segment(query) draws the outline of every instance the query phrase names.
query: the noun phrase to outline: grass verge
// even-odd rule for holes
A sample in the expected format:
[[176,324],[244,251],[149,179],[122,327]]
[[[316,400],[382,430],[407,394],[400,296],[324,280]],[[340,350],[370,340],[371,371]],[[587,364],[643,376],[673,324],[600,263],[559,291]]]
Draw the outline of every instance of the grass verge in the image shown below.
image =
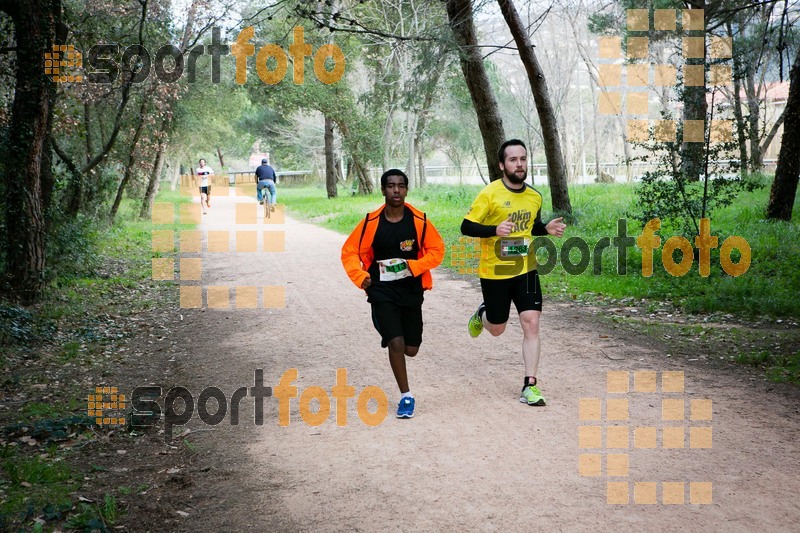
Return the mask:
[[[60,529],[87,531],[108,531],[125,512],[117,497],[126,497],[122,492],[101,490],[94,482],[99,471],[93,465],[109,444],[109,430],[99,428],[87,414],[87,395],[96,383],[114,375],[126,358],[118,349],[138,332],[136,315],[160,305],[178,305],[174,283],[152,280],[152,221],[138,219],[138,203],[125,199],[115,225],[78,220],[58,239],[74,241],[67,256],[51,255],[48,290],[42,301],[28,309],[0,301],[0,367],[3,371],[0,380],[0,531]],[[157,201],[178,204],[191,201],[167,190],[160,194]],[[176,231],[194,226],[174,224],[159,227]],[[57,254],[65,243],[55,243],[51,251]]]

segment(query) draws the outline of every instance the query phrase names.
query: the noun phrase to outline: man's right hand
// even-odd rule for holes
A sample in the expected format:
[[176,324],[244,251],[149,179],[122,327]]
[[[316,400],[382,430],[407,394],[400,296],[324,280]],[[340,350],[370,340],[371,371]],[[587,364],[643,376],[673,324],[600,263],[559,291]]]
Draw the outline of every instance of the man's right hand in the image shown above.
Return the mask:
[[511,220],[510,215],[509,218],[504,221],[496,227],[496,235],[500,237],[504,237],[509,235],[512,231],[514,227],[514,223]]
[[361,288],[364,289],[368,288],[371,284],[371,280],[370,276],[368,276],[362,281]]

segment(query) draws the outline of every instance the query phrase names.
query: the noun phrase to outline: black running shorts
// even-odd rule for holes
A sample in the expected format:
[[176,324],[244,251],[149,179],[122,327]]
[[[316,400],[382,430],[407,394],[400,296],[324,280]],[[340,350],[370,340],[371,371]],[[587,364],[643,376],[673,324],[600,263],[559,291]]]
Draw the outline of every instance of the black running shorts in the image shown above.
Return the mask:
[[525,274],[506,279],[497,280],[480,278],[485,307],[485,316],[489,323],[496,324],[503,324],[508,321],[511,302],[513,301],[518,313],[528,310],[542,311],[542,294],[538,272],[534,269]]
[[406,346],[419,347],[422,339],[423,324],[421,306],[401,306],[391,302],[372,303],[372,318],[374,326],[381,336],[383,345],[387,345],[389,341],[397,337],[403,337]]

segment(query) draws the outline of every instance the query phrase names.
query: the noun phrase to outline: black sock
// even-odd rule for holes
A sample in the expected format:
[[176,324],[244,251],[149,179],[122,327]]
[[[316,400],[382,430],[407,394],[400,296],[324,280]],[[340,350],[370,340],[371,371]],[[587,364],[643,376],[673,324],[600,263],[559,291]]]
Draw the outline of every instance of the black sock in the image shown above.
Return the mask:
[[532,377],[526,376],[524,379],[524,387],[530,385],[528,384],[536,386],[535,385],[537,384],[537,381],[536,377]]

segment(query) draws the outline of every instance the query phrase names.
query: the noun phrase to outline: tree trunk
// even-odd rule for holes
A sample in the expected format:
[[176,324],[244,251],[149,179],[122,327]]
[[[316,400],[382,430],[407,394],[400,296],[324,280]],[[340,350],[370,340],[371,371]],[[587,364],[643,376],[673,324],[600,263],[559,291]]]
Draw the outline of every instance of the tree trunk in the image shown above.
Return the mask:
[[358,189],[360,194],[371,194],[373,191],[373,185],[364,166],[355,154],[352,158],[353,165],[352,165],[357,177],[359,185]]
[[[587,68],[592,83],[594,92],[599,92],[599,77],[597,67],[590,58],[589,54],[578,32],[578,21],[573,17],[568,17],[573,29],[573,33],[579,54],[580,54]],[[631,164],[631,157],[630,146],[627,140],[626,133],[626,117],[621,113],[617,113],[615,118],[620,128],[626,171],[626,182],[631,183],[633,178]],[[599,140],[596,133],[596,122],[599,120],[597,106],[597,99],[593,98],[593,105],[595,113],[595,123],[593,123],[593,128],[596,138],[595,148],[596,154],[599,152]],[[597,176],[600,177],[600,168],[599,157],[597,157]]]
[[[683,121],[696,120],[705,125],[704,133],[711,127],[707,122],[706,84],[705,75],[703,75],[701,86],[688,86],[684,84],[681,97],[683,105]],[[684,179],[691,182],[698,182],[704,169],[705,157],[705,140],[690,142],[684,141],[681,145],[681,169]],[[705,30],[689,30],[684,33],[689,37],[702,38],[704,43],[702,58],[686,58],[685,65],[704,66],[706,61]],[[688,2],[690,9],[704,9],[705,20],[709,21],[710,13],[706,0],[694,0]]]
[[763,162],[760,156],[759,129],[760,115],[760,104],[756,88],[754,68],[749,68],[745,78],[745,88],[749,113],[748,120],[750,140],[750,171],[757,172],[761,170],[763,166]]
[[[363,194],[370,194],[373,190],[373,186],[370,180],[365,166],[362,162],[362,156],[359,147],[359,141],[353,139],[346,121],[342,120],[335,121],[342,136],[344,143],[347,147],[352,161],[352,168],[355,172],[359,181],[359,192]],[[350,172],[350,166],[348,166],[348,176]]]
[[[705,125],[704,132],[711,126],[707,122],[707,110],[705,80],[702,86],[683,86],[683,102],[684,106],[683,115],[684,121],[691,120],[701,121]],[[700,176],[703,172],[705,159],[705,142],[693,141],[695,142],[683,142],[681,146],[681,166],[684,177],[687,181],[696,182],[700,180]],[[703,60],[686,58],[686,64],[703,65]]]
[[424,166],[424,160],[422,142],[423,142],[421,136],[418,135],[415,141],[415,150],[417,154],[418,160],[418,169],[419,187],[421,188],[425,187],[426,183],[426,178]]
[[432,67],[433,71],[425,89],[423,101],[417,116],[414,140],[414,150],[417,155],[418,165],[419,186],[422,188],[426,185],[426,179],[424,165],[424,154],[423,147],[424,137],[437,92],[438,83],[446,61],[447,55],[444,53],[440,53],[436,62]]
[[388,108],[386,120],[384,127],[383,139],[382,168],[385,172],[389,167],[389,162],[391,158],[391,147],[392,143],[391,140],[393,132],[394,114],[394,109],[393,98],[390,97],[390,101],[388,103]]
[[[564,155],[566,156],[566,160],[574,161],[571,152],[571,147],[569,140],[568,130],[566,126],[565,120],[562,115],[561,123],[562,121],[561,137],[561,141],[564,147]],[[572,181],[572,177],[575,173],[571,171],[570,165],[565,165],[565,178],[568,183]],[[549,167],[548,169],[548,183],[550,180]],[[572,168],[574,170],[574,164]]]
[[177,163],[173,161],[171,165],[172,171],[172,176],[170,180],[170,190],[174,191],[178,188],[178,184],[183,174],[183,165]]
[[[51,143],[54,150],[68,168],[73,180],[71,189],[72,195],[68,201],[67,213],[74,217],[81,211],[84,203],[85,187],[85,176],[104,160],[115,143],[121,127],[123,114],[130,99],[130,94],[134,79],[138,71],[138,67],[131,71],[127,72],[121,86],[121,98],[116,113],[110,137],[106,140],[104,136],[105,127],[102,123],[102,112],[98,116],[99,128],[102,146],[99,152],[95,155],[87,154],[87,162],[83,167],[79,167],[58,144],[55,139],[51,137]],[[140,0],[141,12],[138,24],[138,31],[139,35],[138,44],[144,47],[143,30],[147,14],[148,0]],[[90,124],[86,124],[85,127],[87,136],[91,135]],[[50,0],[55,3],[61,0]]]
[[545,76],[536,56],[526,30],[511,0],[498,0],[499,6],[517,46],[520,58],[525,68],[535,102],[541,126],[548,170],[548,179],[551,191],[552,206],[553,210],[562,213],[571,213],[572,209],[569,196],[566,170],[560,144],[557,120],[550,100]]
[[324,148],[326,168],[325,169],[327,195],[328,199],[337,197],[337,179],[335,166],[334,147],[334,121],[326,115],[324,121]]
[[220,171],[221,173],[224,168],[224,158],[220,148],[218,147],[217,146],[216,150],[220,164]]
[[135,154],[139,139],[144,128],[144,115],[148,101],[147,97],[143,99],[139,114],[139,121],[133,137],[129,151],[128,161],[125,167],[124,174],[117,191],[116,196],[109,215],[110,221],[113,222],[120,206],[125,189],[132,175],[134,166],[136,161]]
[[[148,182],[148,186],[143,201],[139,215],[140,218],[150,218],[155,197],[159,189],[159,182],[164,160],[164,154],[166,150],[166,141],[160,143],[156,154],[156,158]],[[166,131],[169,120],[165,119],[162,124],[162,131]]]
[[[46,128],[47,134],[47,139],[42,154],[41,177],[42,205],[42,210],[46,218],[46,230],[50,223],[48,216],[52,205],[52,201],[55,184],[55,178],[52,172],[53,152],[53,139],[52,134],[53,114],[56,104],[57,95],[58,95],[55,84],[49,84],[49,94],[50,94]],[[60,0],[51,3],[53,11],[53,17],[56,24],[55,39],[56,44],[66,42],[68,36],[69,28],[60,21],[61,17],[61,5]]]
[[771,128],[769,132],[762,141],[760,148],[760,152],[762,164],[766,156],[767,151],[777,133],[784,121],[787,107],[785,107],[781,114],[776,120]]
[[471,0],[444,0],[446,7],[449,24],[459,48],[460,64],[477,116],[478,123],[484,146],[491,181],[502,178],[497,153],[505,138],[501,116],[486,73],[478,44],[476,31],[474,26]]
[[343,161],[341,158],[334,156],[334,172],[335,178],[337,183],[343,185],[341,186],[346,186],[346,181],[343,175]]
[[767,211],[767,218],[791,221],[793,208],[800,175],[800,49],[790,73],[790,83],[789,92],[784,113],[784,128],[775,176],[772,186]]
[[[748,165],[745,125],[741,104],[741,95],[740,97],[741,87],[742,69],[741,60],[738,54],[732,54],[733,58],[733,74],[734,92],[733,97],[734,105],[733,109],[737,128],[737,141],[739,146],[740,160],[740,174],[744,175],[747,171]],[[733,39],[732,25],[729,21],[726,25],[727,33],[729,38]]]
[[[592,125],[592,130],[594,141],[594,148],[595,166],[596,178],[599,180],[601,176],[600,147],[600,143],[597,125],[600,120],[597,98],[592,97],[593,110]],[[592,85],[590,82],[590,90],[592,89]]]
[[45,222],[42,201],[42,164],[48,160],[44,154],[49,136],[48,126],[54,85],[42,67],[42,52],[52,49],[56,26],[61,12],[60,0],[33,0],[28,2],[1,2],[0,8],[13,19],[17,45],[14,99],[9,134],[9,144],[7,152],[6,193],[6,278],[10,296],[25,303],[31,303],[40,297],[45,283],[44,273],[46,261],[45,244]]
[[415,142],[417,131],[417,113],[410,111],[407,114],[407,140],[408,156],[406,166],[406,172],[411,187],[418,186],[415,167],[416,163],[415,148],[416,143]]

